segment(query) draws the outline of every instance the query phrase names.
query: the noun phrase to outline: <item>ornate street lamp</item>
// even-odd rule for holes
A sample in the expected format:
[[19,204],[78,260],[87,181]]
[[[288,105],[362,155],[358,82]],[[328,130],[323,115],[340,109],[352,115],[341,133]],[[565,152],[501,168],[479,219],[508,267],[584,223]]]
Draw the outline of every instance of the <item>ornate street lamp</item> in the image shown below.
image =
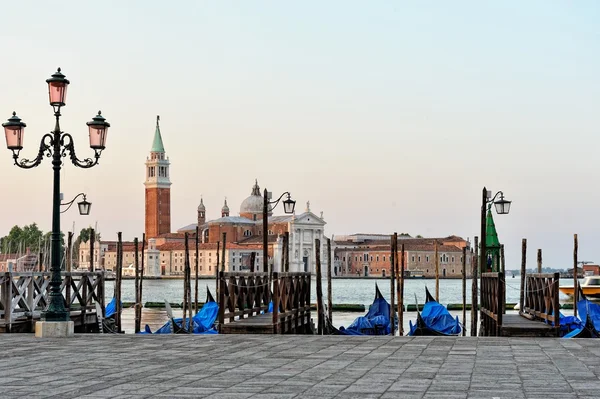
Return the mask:
[[83,196],[83,200],[77,203],[80,215],[85,216],[89,215],[91,207],[92,204],[86,200],[86,194],[82,193],[81,193],[76,196],[69,202],[59,204],[62,206],[67,206],[67,208],[59,213],[64,213],[68,211],[78,197]]
[[[481,249],[480,258],[480,273],[484,272],[487,267],[487,255],[486,240],[487,236],[486,227],[486,213],[491,208],[493,202],[497,213],[501,215],[504,214],[508,214],[510,209],[511,201],[505,200],[503,192],[499,190],[492,198],[490,193],[484,186],[482,196],[481,219],[481,232],[480,251]],[[497,200],[495,199],[499,196],[501,197]]]
[[284,207],[284,212],[291,215],[294,211],[296,201],[292,200],[290,192],[284,192],[276,201],[270,201],[270,194],[265,187],[264,191],[263,214],[263,272],[269,272],[269,288],[271,279],[272,271],[269,270],[268,261],[268,219],[269,205],[272,205],[270,211],[274,210],[281,200],[287,193],[287,199],[283,201]]
[[[90,139],[90,146],[94,151],[94,157],[81,160],[76,157],[73,139],[69,133],[61,132],[59,123],[61,107],[66,106],[66,95],[69,82],[59,68],[47,81],[49,93],[49,103],[53,108],[56,121],[54,130],[42,136],[37,157],[33,160],[25,159],[19,159],[19,154],[23,147],[23,136],[25,125],[15,114],[3,125],[6,137],[7,148],[12,151],[15,165],[21,168],[30,169],[39,165],[45,157],[52,157],[52,164],[54,173],[53,196],[52,233],[51,279],[50,284],[48,306],[42,314],[42,320],[59,322],[68,321],[70,317],[64,306],[64,301],[61,293],[60,254],[60,174],[62,163],[62,158],[67,156],[67,152],[72,163],[76,166],[82,168],[90,168],[97,165],[102,151],[105,147],[107,129],[110,125],[105,121],[100,112],[88,123]],[[91,204],[85,200],[85,195],[84,200],[78,204],[81,214],[89,214]]]

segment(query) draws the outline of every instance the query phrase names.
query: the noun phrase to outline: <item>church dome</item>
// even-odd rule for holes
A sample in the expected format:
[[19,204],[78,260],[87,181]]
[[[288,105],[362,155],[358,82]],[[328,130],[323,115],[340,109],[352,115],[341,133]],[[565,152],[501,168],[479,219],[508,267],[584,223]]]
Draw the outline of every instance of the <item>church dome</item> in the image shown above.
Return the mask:
[[260,188],[258,185],[257,181],[255,181],[255,185],[252,189],[251,195],[244,200],[241,204],[240,209],[240,215],[245,214],[262,214],[263,210],[263,202],[264,200],[260,193]]
[[203,204],[203,200],[201,197],[200,205],[198,207],[198,211],[205,211],[205,205]]

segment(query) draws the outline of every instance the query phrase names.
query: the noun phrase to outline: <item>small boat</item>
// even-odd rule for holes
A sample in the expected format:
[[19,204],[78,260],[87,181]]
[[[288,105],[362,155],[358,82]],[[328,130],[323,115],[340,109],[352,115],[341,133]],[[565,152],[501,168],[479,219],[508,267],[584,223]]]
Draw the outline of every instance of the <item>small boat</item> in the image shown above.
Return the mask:
[[[586,276],[583,281],[579,285],[581,290],[585,296],[593,298],[600,298],[600,276]],[[559,289],[562,293],[570,296],[574,296],[574,286],[560,286]]]
[[458,317],[454,318],[445,307],[437,302],[432,296],[426,286],[426,302],[421,313],[417,304],[417,319],[414,326],[411,321],[409,321],[409,336],[457,336],[461,334],[462,330]]
[[[577,302],[577,307],[580,317],[586,320],[584,325],[571,331],[567,334],[562,337],[564,338],[600,338],[600,333],[597,328],[600,328],[600,305],[590,301],[582,291],[582,287],[579,287],[581,300]],[[561,317],[561,328],[563,321]]]
[[[376,291],[374,300],[366,315],[356,318],[352,324],[348,328],[340,327],[338,330],[329,323],[331,333],[335,335],[389,335],[391,331],[390,326],[390,306],[381,293],[376,283]],[[397,318],[395,318],[393,322],[397,323]]]
[[218,306],[207,286],[207,298],[205,303],[195,316],[191,318],[192,327],[190,332],[190,318],[174,318],[169,310],[169,321],[153,333],[148,325],[146,325],[144,331],[140,334],[186,334],[190,333],[194,334],[217,334],[214,325],[218,315]]
[[[577,303],[577,309],[582,319],[585,319],[585,325],[581,320],[577,319],[579,321],[579,325],[574,328],[567,334],[563,335],[563,338],[600,338],[600,332],[598,332],[598,328],[600,328],[600,305],[597,304],[590,301],[583,292],[581,286],[578,286],[580,299]],[[562,330],[563,322],[563,318],[561,314],[560,326]],[[566,316],[565,319],[571,318],[575,316]]]

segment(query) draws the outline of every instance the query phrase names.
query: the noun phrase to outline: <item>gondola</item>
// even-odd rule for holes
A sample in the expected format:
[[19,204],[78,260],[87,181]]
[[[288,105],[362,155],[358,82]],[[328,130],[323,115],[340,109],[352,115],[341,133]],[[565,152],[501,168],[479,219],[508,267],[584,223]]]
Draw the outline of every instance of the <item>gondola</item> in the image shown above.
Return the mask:
[[[572,330],[562,338],[600,338],[600,333],[597,328],[600,328],[600,305],[592,302],[585,296],[580,286],[578,286],[580,301],[577,302],[577,307],[580,317],[586,320],[584,325],[582,327]],[[562,326],[562,319],[561,321],[561,328]]]
[[[374,300],[369,309],[366,315],[356,318],[352,324],[346,328],[342,326],[338,329],[332,326],[330,320],[327,321],[330,334],[335,335],[389,335],[391,331],[390,326],[390,306],[381,293],[376,283],[376,291]],[[397,319],[395,317],[393,322],[397,323]]]
[[419,312],[417,303],[417,319],[414,326],[409,320],[409,336],[457,336],[461,334],[462,330],[458,317],[454,318],[445,307],[437,302],[430,293],[426,286],[426,302],[421,313]]
[[139,334],[214,334],[218,334],[214,327],[214,324],[218,315],[218,306],[207,286],[207,297],[205,303],[197,314],[191,318],[192,329],[190,333],[189,329],[190,325],[189,318],[175,318],[172,316],[172,312],[168,311],[169,315],[169,321],[153,333],[148,325],[146,325],[144,331]]

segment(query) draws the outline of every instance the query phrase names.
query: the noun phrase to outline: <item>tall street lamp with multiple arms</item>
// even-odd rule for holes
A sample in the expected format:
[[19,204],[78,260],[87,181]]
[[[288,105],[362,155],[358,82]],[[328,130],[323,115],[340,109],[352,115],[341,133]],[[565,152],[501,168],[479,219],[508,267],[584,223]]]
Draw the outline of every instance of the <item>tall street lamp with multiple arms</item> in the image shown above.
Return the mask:
[[[55,127],[52,132],[44,134],[41,140],[37,156],[34,160],[24,159],[19,159],[20,152],[23,148],[23,138],[26,125],[14,112],[12,117],[3,125],[8,149],[12,151],[15,165],[21,168],[30,169],[39,165],[45,157],[51,157],[54,174],[52,204],[51,273],[50,291],[49,295],[48,306],[42,314],[42,320],[54,322],[69,321],[69,315],[64,306],[64,302],[61,294],[60,251],[60,174],[63,158],[67,157],[67,152],[71,162],[77,167],[84,168],[90,168],[97,165],[101,154],[105,147],[107,130],[111,126],[102,116],[100,111],[91,121],[87,122],[90,146],[94,151],[94,157],[81,160],[76,157],[73,139],[71,135],[60,130],[59,120],[61,115],[60,111],[66,104],[66,94],[69,82],[58,67],[57,72],[47,79],[50,105],[53,107],[55,119]],[[84,203],[79,208],[89,212],[89,206]]]

